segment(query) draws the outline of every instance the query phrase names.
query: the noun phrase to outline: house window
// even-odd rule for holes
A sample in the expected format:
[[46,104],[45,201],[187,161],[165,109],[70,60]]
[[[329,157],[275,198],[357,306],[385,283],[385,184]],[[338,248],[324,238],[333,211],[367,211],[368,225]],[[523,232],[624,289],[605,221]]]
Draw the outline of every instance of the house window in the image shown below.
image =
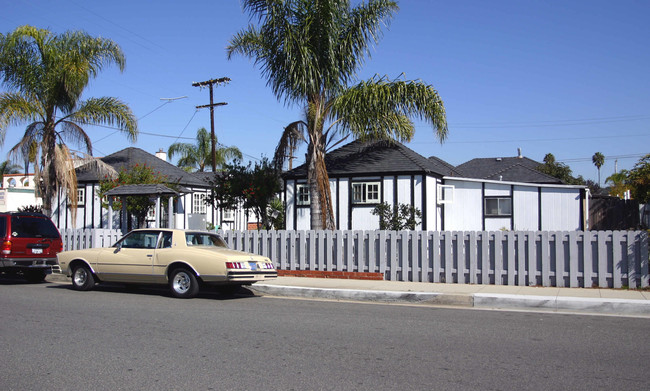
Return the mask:
[[77,204],[80,205],[84,205],[85,201],[85,188],[78,188],[77,191]]
[[309,205],[310,203],[310,199],[309,188],[307,184],[296,184],[296,189],[297,205]]
[[366,204],[379,203],[380,199],[380,182],[361,182],[357,183],[352,183],[352,197],[353,203],[360,204]]
[[485,203],[485,217],[508,217],[512,215],[512,197],[486,197],[484,201]]
[[194,193],[193,196],[193,201],[192,210],[194,214],[206,214],[207,210],[205,201],[206,197],[206,193]]
[[234,221],[234,211],[231,209],[224,209],[222,213],[222,220],[227,221]]
[[437,191],[438,199],[438,204],[452,203],[453,202],[454,190],[454,186],[452,185],[438,185],[438,193]]

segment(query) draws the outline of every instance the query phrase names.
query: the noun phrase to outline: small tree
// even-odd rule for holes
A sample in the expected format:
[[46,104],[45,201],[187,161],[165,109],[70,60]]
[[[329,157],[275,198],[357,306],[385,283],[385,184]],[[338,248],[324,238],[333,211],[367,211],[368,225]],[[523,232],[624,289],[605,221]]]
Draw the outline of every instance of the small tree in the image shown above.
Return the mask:
[[556,161],[554,155],[551,153],[547,153],[544,158],[544,164],[537,167],[537,170],[541,172],[556,178],[562,181],[563,183],[571,185],[584,185],[585,183],[584,179],[580,176],[576,177],[578,178],[572,176],[572,171],[569,166],[563,163]]
[[[177,184],[171,184],[167,182],[167,177],[158,172],[154,172],[152,168],[145,164],[135,164],[127,169],[123,168],[115,179],[110,179],[107,175],[104,181],[101,181],[97,192],[99,197],[103,200],[107,192],[112,189],[121,185],[138,184],[164,184],[171,188],[176,188]],[[149,195],[140,195],[138,196],[130,196],[126,198],[127,202],[127,209],[128,213],[136,217],[138,227],[144,227],[148,211],[156,204],[150,199]],[[121,200],[117,197],[113,197],[113,209],[122,209]],[[108,201],[103,201],[102,206],[108,208]],[[168,200],[163,200],[164,204]]]
[[254,167],[241,165],[240,161],[236,161],[231,164],[226,164],[223,172],[217,174],[212,182],[213,191],[206,199],[206,204],[231,209],[242,207],[253,210],[257,218],[262,224],[262,228],[267,229],[274,225],[270,215],[269,206],[280,190],[280,183],[278,173],[267,159],[263,159],[260,163],[256,163]]
[[393,230],[397,231],[402,230],[414,230],[415,228],[420,222],[422,215],[420,210],[411,205],[405,204],[394,205],[391,207],[390,203],[385,202],[376,206],[371,213],[378,216],[379,216],[380,230]]
[[25,206],[17,208],[19,212],[36,213],[43,213],[43,209],[41,205],[29,205]]
[[650,154],[647,154],[638,161],[629,173],[628,181],[629,181],[632,198],[636,199],[640,203],[644,204],[650,202]]

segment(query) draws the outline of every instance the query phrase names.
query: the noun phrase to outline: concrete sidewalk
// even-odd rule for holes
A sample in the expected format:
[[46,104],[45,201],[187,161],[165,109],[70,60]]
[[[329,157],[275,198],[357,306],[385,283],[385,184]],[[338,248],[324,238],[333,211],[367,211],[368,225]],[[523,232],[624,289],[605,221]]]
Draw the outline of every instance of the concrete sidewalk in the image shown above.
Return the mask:
[[[650,291],[602,289],[502,286],[492,285],[458,284],[425,283],[367,280],[294,277],[280,277],[276,279],[254,284],[248,288],[259,294],[277,296],[377,302],[404,303],[437,306],[447,306],[492,309],[522,309],[561,312],[575,312],[601,314],[628,315],[650,317]],[[69,278],[61,274],[48,275],[47,280],[53,282],[70,282]]]

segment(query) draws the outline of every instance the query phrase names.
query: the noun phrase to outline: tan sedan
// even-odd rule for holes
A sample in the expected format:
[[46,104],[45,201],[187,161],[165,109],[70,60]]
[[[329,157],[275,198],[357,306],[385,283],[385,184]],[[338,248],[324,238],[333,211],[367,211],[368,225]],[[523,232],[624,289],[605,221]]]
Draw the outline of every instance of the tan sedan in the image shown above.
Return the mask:
[[214,233],[172,229],[138,229],[130,232],[110,248],[100,248],[60,252],[56,257],[62,271],[72,278],[73,289],[83,291],[92,289],[97,282],[111,282],[153,284],[168,284],[173,295],[180,298],[190,298],[197,295],[201,285],[215,285],[226,291],[277,277],[277,272],[271,260],[262,256],[230,249],[222,238]]

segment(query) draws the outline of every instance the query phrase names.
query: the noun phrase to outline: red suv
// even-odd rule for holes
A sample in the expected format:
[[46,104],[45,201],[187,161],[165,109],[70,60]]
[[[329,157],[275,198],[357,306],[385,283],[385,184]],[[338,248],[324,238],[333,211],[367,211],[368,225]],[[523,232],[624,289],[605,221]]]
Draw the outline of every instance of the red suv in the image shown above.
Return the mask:
[[57,265],[56,254],[64,249],[59,231],[46,215],[38,213],[16,212],[2,212],[0,216],[0,273],[22,274],[25,279],[31,282],[40,282],[44,280],[47,274],[52,274],[52,266]]

